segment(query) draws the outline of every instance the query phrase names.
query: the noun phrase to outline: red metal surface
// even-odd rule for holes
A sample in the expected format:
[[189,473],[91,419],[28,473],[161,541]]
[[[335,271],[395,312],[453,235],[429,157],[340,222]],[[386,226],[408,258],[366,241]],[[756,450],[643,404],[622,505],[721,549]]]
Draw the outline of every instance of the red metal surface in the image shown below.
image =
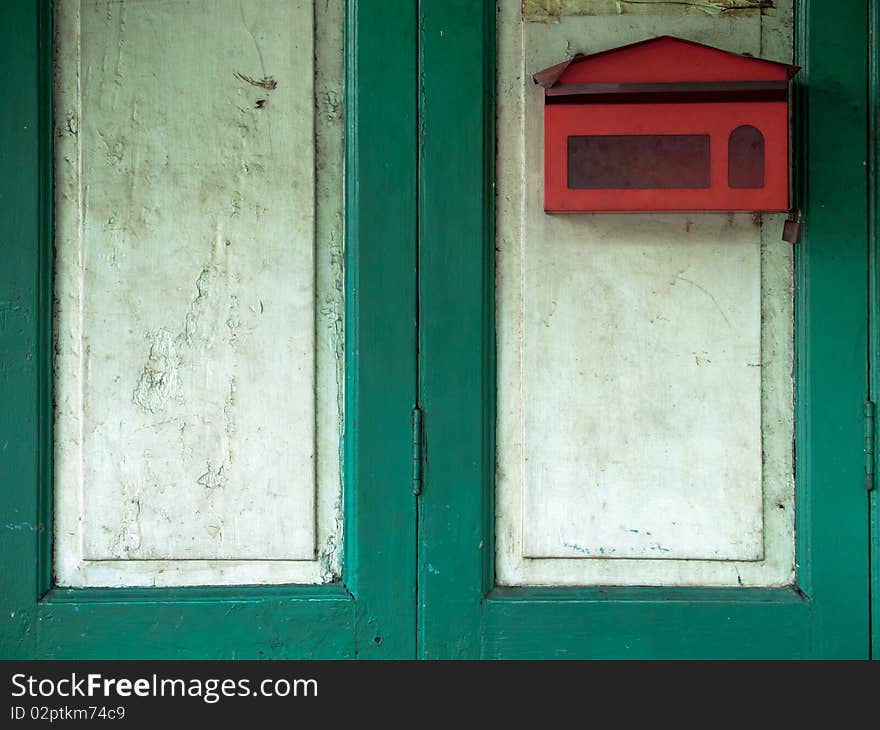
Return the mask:
[[551,85],[587,83],[635,83],[785,80],[790,79],[799,68],[795,66],[737,54],[672,36],[662,36],[589,55],[579,55],[568,61],[536,74],[536,82]]
[[[784,102],[758,103],[653,104],[549,105],[545,108],[545,209],[549,212],[606,211],[692,211],[707,210],[740,211],[785,211],[789,210],[788,155],[788,106]],[[706,134],[710,136],[711,183],[709,188],[686,189],[568,189],[568,137],[583,135],[627,135]],[[764,134],[764,188],[731,188],[728,184],[728,142],[731,131],[742,125],[752,125]]]
[[[580,56],[536,74],[536,81],[545,87],[545,209],[549,212],[612,211],[785,211],[789,210],[788,107],[785,93],[768,98],[761,82],[786,82],[798,69],[793,66],[742,56],[667,36],[588,56]],[[708,187],[683,188],[639,187],[637,182],[615,188],[569,188],[569,136],[704,135],[710,136],[710,182]],[[757,128],[763,136],[763,187],[731,187],[728,166],[729,138],[734,129],[745,125]],[[607,85],[621,85],[627,96],[618,100],[607,94]],[[625,155],[612,163],[627,166]],[[662,85],[657,87],[626,87],[632,85]],[[733,101],[729,95],[732,88],[738,94]],[[558,104],[561,96],[571,97]],[[645,97],[646,89],[655,96]]]

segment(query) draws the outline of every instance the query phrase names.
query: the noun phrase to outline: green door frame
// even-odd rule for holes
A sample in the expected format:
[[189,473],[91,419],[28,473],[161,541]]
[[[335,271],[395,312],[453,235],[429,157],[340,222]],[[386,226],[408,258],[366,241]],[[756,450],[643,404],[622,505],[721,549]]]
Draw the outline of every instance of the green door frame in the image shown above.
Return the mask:
[[419,218],[420,389],[427,453],[419,515],[419,654],[426,658],[727,658],[867,657],[869,653],[869,521],[863,454],[863,410],[868,391],[868,316],[867,63],[868,1],[805,0],[798,5],[796,53],[799,65],[796,108],[800,199],[806,223],[802,241],[796,246],[797,460],[797,587],[779,589],[617,588],[500,588],[494,586],[494,233],[493,229],[495,0],[421,0]]
[[0,535],[0,658],[354,658],[412,657],[415,653],[415,500],[411,490],[410,414],[416,390],[416,15],[413,1],[347,2],[346,39],[346,393],[344,582],[335,585],[154,589],[67,589],[52,587],[52,362],[53,254],[52,177],[53,157],[51,0],[16,0],[7,4],[0,34],[0,88],[4,101],[0,113],[0,294],[0,496],[4,517]]
[[[875,404],[880,400],[880,300],[880,246],[877,241],[880,230],[880,185],[877,180],[880,175],[880,142],[877,132],[880,121],[880,0],[870,0],[869,19],[869,146],[869,198],[870,294],[871,306],[869,318],[870,348],[869,357],[870,361],[869,376],[871,399]],[[871,598],[872,658],[880,657],[880,496],[876,487],[876,436],[872,445],[874,453],[868,455],[866,463],[874,472],[874,488],[871,493],[870,511],[871,555]]]

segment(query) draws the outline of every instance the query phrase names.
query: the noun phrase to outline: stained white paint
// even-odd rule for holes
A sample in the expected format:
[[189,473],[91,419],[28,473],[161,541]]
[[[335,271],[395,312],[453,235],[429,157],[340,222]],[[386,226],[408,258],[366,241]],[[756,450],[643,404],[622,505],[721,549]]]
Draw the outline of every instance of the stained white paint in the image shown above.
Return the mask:
[[759,559],[763,551],[761,487],[760,400],[760,245],[750,218],[696,217],[687,233],[678,219],[656,221],[649,236],[630,236],[625,228],[597,217],[585,221],[572,217],[528,229],[529,246],[524,252],[523,424],[524,442],[524,554],[528,557],[574,557],[593,554],[621,558]]
[[63,585],[130,585],[326,581],[338,575],[341,520],[339,449],[342,400],[341,173],[341,3],[304,0],[207,0],[183,3],[164,0],[68,0],[57,4],[56,121],[57,133],[57,414],[56,419],[57,579]]
[[714,16],[735,11],[743,13],[760,13],[761,6],[767,4],[765,0],[522,0],[523,14],[528,21],[553,22],[564,16],[643,15],[691,15]]
[[792,471],[792,270],[790,245],[780,242],[781,217],[719,214],[594,214],[547,216],[542,210],[542,95],[530,75],[577,52],[594,52],[666,32],[735,51],[786,60],[791,54],[790,7],[766,14],[708,17],[560,17],[552,23],[523,23],[517,4],[501,2],[498,29],[498,371],[497,574],[500,584],[558,584],[779,585],[791,581],[794,562],[794,497]]

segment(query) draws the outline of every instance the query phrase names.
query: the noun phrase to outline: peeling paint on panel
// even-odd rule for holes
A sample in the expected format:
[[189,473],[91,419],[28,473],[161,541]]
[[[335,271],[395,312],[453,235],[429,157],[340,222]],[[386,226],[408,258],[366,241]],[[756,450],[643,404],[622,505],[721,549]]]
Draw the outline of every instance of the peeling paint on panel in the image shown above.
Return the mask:
[[179,396],[179,381],[178,377],[179,359],[176,351],[174,339],[167,329],[161,328],[152,338],[148,359],[139,378],[133,394],[133,401],[145,411],[155,414],[161,413],[167,402]]
[[[344,509],[342,482],[343,436],[345,420],[345,360],[344,301],[345,287],[344,264],[344,214],[341,202],[344,110],[342,96],[344,70],[341,51],[344,4],[341,0],[316,4],[316,14],[320,42],[323,28],[336,28],[337,45],[319,42],[315,80],[316,152],[318,161],[316,175],[318,250],[317,270],[320,283],[317,328],[319,336],[317,382],[318,393],[334,394],[318,400],[318,484],[335,485],[335,489],[322,489],[318,491],[319,543],[324,545],[321,581],[327,583],[341,579],[343,569],[342,533]],[[339,204],[322,204],[326,200]]]
[[336,503],[334,513],[335,520],[333,533],[325,537],[323,549],[319,553],[320,573],[322,583],[332,583],[341,578],[341,571],[342,559],[341,550],[342,546],[341,541],[343,513],[342,503],[341,499]]
[[[56,389],[57,577],[62,585],[189,585],[211,583],[330,582],[341,574],[342,311],[342,0],[216,0],[208,13],[201,3],[158,3],[145,1],[65,0],[56,3],[56,189],[57,211]],[[203,39],[202,43],[175,42],[174,37]],[[315,25],[314,45],[306,29]],[[293,37],[283,29],[304,29]]]
[[733,16],[749,13],[761,12],[774,7],[774,0],[523,0],[523,15],[526,20],[543,22],[556,21],[565,16],[644,15],[692,15],[717,16],[722,14]]
[[253,86],[268,90],[273,90],[277,88],[277,83],[275,79],[271,77],[265,77],[259,80],[256,80],[239,72],[235,72],[234,77]]

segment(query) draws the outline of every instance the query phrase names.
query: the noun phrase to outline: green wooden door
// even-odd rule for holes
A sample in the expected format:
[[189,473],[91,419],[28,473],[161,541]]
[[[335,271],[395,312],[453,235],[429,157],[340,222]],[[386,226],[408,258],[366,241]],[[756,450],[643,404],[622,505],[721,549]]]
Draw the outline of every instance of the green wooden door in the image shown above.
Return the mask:
[[[419,395],[424,421],[427,459],[419,511],[419,653],[424,658],[730,658],[867,657],[869,653],[869,508],[863,447],[863,409],[868,396],[868,194],[866,177],[868,4],[807,0],[796,4],[795,54],[802,69],[797,77],[795,166],[806,231],[794,254],[796,577],[789,586],[755,587],[568,585],[498,585],[496,513],[496,392],[504,386],[496,367],[496,232],[495,227],[496,3],[477,0],[422,0],[421,20],[420,277]],[[554,32],[552,23],[535,31],[536,44]],[[499,146],[500,170],[510,149]],[[542,67],[520,69],[523,77]],[[738,418],[734,411],[717,417]]]
[[415,8],[411,2],[347,3],[345,24],[346,212],[345,350],[344,557],[341,580],[325,585],[285,585],[165,588],[68,588],[55,586],[53,562],[53,229],[52,12],[49,0],[18,0],[7,5],[1,44],[0,79],[5,98],[0,117],[0,250],[0,489],[4,518],[0,536],[0,655],[4,658],[349,658],[412,657],[415,653],[415,503],[411,488],[410,415],[415,398],[416,139]]
[[[342,581],[327,585],[155,588],[68,588],[56,586],[53,569],[53,201],[52,36],[50,2],[21,0],[8,9],[3,35],[0,187],[0,488],[6,517],[0,533],[0,608],[5,612],[0,644],[2,658],[481,658],[866,657],[870,650],[870,583],[878,584],[876,493],[865,493],[864,404],[877,398],[877,337],[869,344],[869,320],[878,267],[869,212],[868,111],[876,106],[876,47],[869,82],[867,58],[868,4],[807,0],[797,4],[796,61],[803,66],[797,82],[795,166],[807,230],[795,250],[795,330],[796,581],[783,587],[664,587],[500,585],[496,577],[496,201],[496,3],[489,0],[430,0],[375,3],[348,1],[346,15],[346,159],[344,555]],[[421,494],[413,495],[411,414],[418,403],[424,430]]]

